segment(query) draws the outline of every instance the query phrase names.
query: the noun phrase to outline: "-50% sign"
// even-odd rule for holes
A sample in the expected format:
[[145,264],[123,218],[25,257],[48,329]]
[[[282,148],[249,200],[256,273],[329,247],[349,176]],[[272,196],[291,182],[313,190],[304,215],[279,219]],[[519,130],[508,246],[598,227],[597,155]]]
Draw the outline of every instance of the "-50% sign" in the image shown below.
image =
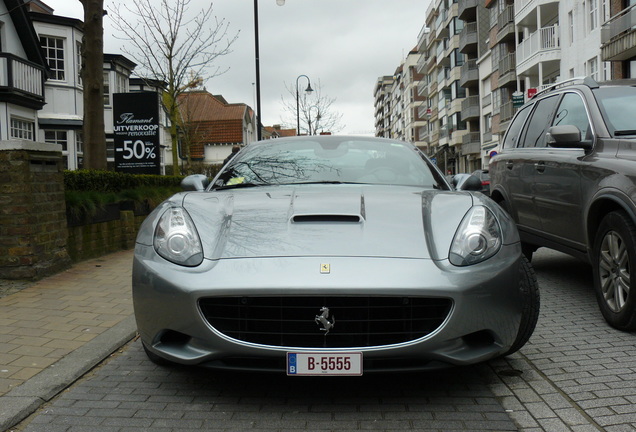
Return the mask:
[[142,140],[126,140],[122,143],[124,144],[123,148],[117,148],[116,150],[119,152],[124,152],[123,159],[128,160],[133,159],[133,158],[138,160],[145,159],[156,159],[155,146],[151,143],[147,143]]

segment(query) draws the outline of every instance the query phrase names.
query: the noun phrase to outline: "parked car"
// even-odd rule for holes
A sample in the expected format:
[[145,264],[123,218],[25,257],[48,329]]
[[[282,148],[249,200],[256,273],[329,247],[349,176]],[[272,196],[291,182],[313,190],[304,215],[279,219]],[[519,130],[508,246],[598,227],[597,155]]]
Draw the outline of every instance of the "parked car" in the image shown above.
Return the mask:
[[133,302],[140,338],[150,360],[229,369],[267,370],[296,375],[355,375],[375,371],[416,370],[475,363],[515,352],[525,344],[534,330],[539,310],[539,292],[533,270],[522,252],[514,222],[490,199],[473,191],[482,185],[470,175],[455,176],[456,191],[426,156],[410,143],[374,138],[335,136],[304,136],[251,143],[229,162],[209,185],[204,176],[186,177],[183,191],[159,206],[145,221],[138,234],[133,267]]
[[491,197],[505,209],[517,223],[525,253],[529,258],[537,247],[549,247],[572,255],[592,264],[595,290],[601,312],[609,324],[623,330],[636,330],[636,274],[631,278],[631,270],[636,264],[636,81],[598,83],[588,77],[557,84],[539,93],[518,110],[511,122],[503,139],[503,149],[490,161]]
[[474,176],[480,179],[481,183],[481,187],[480,191],[485,194],[490,196],[490,179],[489,170],[481,169],[480,170],[476,170],[471,174]]

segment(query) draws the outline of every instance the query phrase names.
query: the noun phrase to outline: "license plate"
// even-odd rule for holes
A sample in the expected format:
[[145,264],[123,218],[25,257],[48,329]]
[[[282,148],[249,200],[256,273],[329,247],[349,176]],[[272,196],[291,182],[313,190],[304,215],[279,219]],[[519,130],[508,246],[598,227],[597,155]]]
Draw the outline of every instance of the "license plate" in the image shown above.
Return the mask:
[[352,375],[362,375],[362,352],[341,352],[335,353],[313,352],[287,352],[287,375],[337,375],[341,376]]

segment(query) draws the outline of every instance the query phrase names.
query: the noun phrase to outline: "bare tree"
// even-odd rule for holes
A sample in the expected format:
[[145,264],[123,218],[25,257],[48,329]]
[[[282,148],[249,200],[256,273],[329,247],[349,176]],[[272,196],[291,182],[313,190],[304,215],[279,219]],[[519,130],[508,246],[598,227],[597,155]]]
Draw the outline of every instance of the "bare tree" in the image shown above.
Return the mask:
[[103,0],[80,0],[84,9],[84,36],[82,46],[82,57],[81,76],[84,87],[83,98],[84,110],[83,133],[84,150],[83,167],[87,169],[103,170],[107,168],[107,157],[104,120],[103,41],[103,17],[104,13]]
[[[335,133],[340,131],[345,127],[341,123],[342,117],[342,113],[334,110],[332,106],[336,99],[323,95],[320,81],[318,81],[311,95],[299,94],[300,129],[298,133],[303,134],[315,135],[324,132],[330,132]],[[291,97],[286,98],[281,95],[281,101],[283,106],[283,110],[288,114],[288,118],[281,119],[286,125],[296,124],[297,114],[296,102],[297,90],[293,84],[285,86]]]
[[121,50],[137,62],[140,70],[136,73],[145,78],[163,81],[166,85],[163,101],[168,113],[172,126],[172,160],[175,173],[178,166],[177,127],[179,123],[178,110],[178,96],[185,91],[199,86],[209,78],[220,75],[226,71],[213,64],[218,57],[229,54],[231,46],[238,37],[238,33],[229,36],[229,23],[224,19],[219,20],[212,12],[213,4],[192,15],[188,13],[191,0],[137,0],[123,4],[117,4],[108,9],[115,28],[120,34],[119,38],[127,42]]

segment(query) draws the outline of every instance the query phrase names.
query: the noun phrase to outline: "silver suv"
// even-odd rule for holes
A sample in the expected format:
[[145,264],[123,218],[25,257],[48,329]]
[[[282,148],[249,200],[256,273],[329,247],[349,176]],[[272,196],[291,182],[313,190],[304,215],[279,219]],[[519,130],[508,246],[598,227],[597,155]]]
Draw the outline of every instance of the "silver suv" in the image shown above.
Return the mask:
[[536,95],[515,114],[504,137],[502,151],[490,161],[491,197],[505,209],[517,223],[522,241],[524,252],[529,259],[538,247],[547,247],[564,252],[589,262],[593,268],[594,285],[601,312],[610,325],[623,330],[636,330],[636,81],[598,83],[590,78],[581,78],[554,85]]

